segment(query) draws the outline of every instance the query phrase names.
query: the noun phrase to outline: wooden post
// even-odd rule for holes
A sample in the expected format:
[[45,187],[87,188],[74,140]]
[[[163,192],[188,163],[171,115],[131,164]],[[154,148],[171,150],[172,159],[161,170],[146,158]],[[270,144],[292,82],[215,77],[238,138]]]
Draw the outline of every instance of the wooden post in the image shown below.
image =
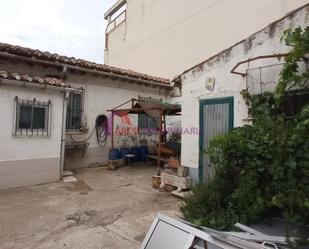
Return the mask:
[[164,114],[163,118],[164,122],[164,129],[166,132],[166,116]]
[[164,129],[164,140],[166,143],[167,139],[165,138],[167,138],[166,134],[167,136],[166,122],[166,115],[163,115],[163,119]]
[[112,117],[111,123],[111,127],[112,125],[111,130],[111,147],[114,148],[114,113],[112,110],[112,116],[111,119]]
[[162,110],[160,110],[160,114],[159,127],[159,142],[158,155],[157,168],[157,172],[158,176],[160,174],[160,170],[161,156],[161,151],[162,135]]

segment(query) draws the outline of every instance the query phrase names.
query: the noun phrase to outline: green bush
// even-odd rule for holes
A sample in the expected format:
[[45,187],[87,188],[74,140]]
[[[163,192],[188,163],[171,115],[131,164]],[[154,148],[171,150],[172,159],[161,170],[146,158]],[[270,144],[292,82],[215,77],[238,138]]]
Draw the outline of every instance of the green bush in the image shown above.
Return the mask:
[[300,92],[308,92],[308,85],[309,69],[302,73],[298,72],[298,62],[305,60],[309,52],[309,28],[302,29],[298,27],[294,30],[290,29],[284,32],[283,40],[288,45],[293,47],[286,59],[275,93],[267,93],[257,96],[252,96],[244,90],[242,94],[249,108],[249,113],[254,119],[253,125],[236,128],[224,135],[216,137],[211,141],[207,152],[210,158],[211,164],[215,171],[215,175],[210,183],[199,183],[192,190],[193,194],[184,201],[181,210],[185,218],[194,223],[222,230],[232,229],[235,222],[248,223],[261,220],[270,216],[280,216],[302,228],[303,234],[296,231],[296,235],[303,239],[297,242],[308,242],[309,233],[308,229],[309,219],[309,106],[303,107],[302,111],[293,118],[287,118],[282,111],[282,103],[291,92],[291,88],[296,88]]
[[309,222],[309,180],[309,107],[305,107],[301,114],[294,120],[288,120],[278,117],[263,122],[260,120],[258,125],[248,126],[237,128],[226,134],[215,138],[211,141],[208,153],[216,173],[214,178],[209,184],[201,183],[193,187],[193,194],[185,200],[181,210],[185,217],[192,222],[219,229],[231,229],[235,222],[249,223],[270,215],[279,215],[296,222]]

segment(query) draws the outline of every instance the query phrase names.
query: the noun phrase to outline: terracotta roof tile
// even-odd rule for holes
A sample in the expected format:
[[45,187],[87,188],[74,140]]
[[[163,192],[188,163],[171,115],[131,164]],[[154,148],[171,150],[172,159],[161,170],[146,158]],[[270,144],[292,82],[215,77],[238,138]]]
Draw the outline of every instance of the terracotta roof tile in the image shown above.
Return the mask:
[[54,86],[59,87],[65,87],[66,85],[63,80],[51,77],[37,76],[31,76],[27,74],[18,73],[14,72],[0,71],[0,78],[4,79],[20,81],[34,83],[38,83],[38,84]]
[[127,69],[123,69],[103,64],[100,64],[81,59],[77,59],[73,57],[69,57],[61,55],[55,54],[57,53],[44,52],[36,49],[32,49],[0,42],[0,52],[21,56],[26,57],[39,59],[44,60],[51,62],[66,64],[82,68],[96,70],[123,76],[127,76],[131,78],[140,79],[144,80],[149,81],[155,84],[160,84],[164,85],[169,86],[171,85],[170,80],[158,77],[151,76],[146,74],[140,73],[135,72]]

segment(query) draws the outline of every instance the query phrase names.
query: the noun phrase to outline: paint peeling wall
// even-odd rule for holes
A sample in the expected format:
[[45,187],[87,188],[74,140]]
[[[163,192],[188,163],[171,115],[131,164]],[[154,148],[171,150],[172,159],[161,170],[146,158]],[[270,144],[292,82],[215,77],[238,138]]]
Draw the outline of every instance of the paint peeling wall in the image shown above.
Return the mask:
[[[155,98],[169,101],[167,90],[129,83],[124,80],[113,79],[87,73],[74,72],[68,71],[66,77],[66,83],[74,87],[82,87],[85,89],[84,96],[84,119],[87,123],[89,130],[85,133],[66,133],[66,142],[72,141],[72,136],[75,141],[82,141],[88,138],[89,146],[86,152],[82,157],[82,149],[66,150],[65,155],[65,169],[71,169],[88,167],[91,164],[108,162],[108,152],[111,146],[111,139],[110,135],[104,148],[99,147],[96,138],[95,133],[91,133],[95,126],[96,117],[101,114],[109,115],[107,110],[115,107],[132,98],[138,98],[138,96]],[[15,60],[9,60],[0,57],[0,70],[5,70],[10,72],[27,73],[31,75],[35,75],[64,76],[63,72],[58,68],[51,66],[42,66],[38,64],[30,64]],[[33,155],[40,156],[40,152],[46,151],[50,154],[56,151],[59,158],[60,152],[60,143],[61,137],[54,143],[49,144],[49,140],[35,140],[37,145],[33,150],[20,142],[13,145],[16,147],[7,147],[10,153],[6,153],[4,149],[0,161],[8,159],[2,156],[17,155],[16,151],[21,150],[20,156],[24,155],[29,158],[37,158]],[[115,136],[115,146],[118,147],[135,145],[142,139],[146,139],[149,145],[154,145],[154,141],[159,139],[155,136]],[[12,93],[15,97],[14,92],[18,93],[18,89],[24,89],[29,93],[31,97],[41,96],[45,92],[41,90],[33,90],[32,88],[20,87],[12,89]],[[61,93],[61,103],[56,102],[53,108],[57,108],[55,115],[51,118],[56,119],[62,114],[62,100],[63,96]],[[5,133],[11,138],[11,128],[12,124],[10,120],[6,120],[6,124]],[[125,127],[122,123],[120,118],[115,117],[115,129]],[[137,115],[132,115],[131,119],[132,127],[137,127]],[[6,102],[5,108],[12,108],[12,102]],[[61,133],[61,126],[57,125],[57,132]],[[3,139],[3,146],[8,142]],[[11,119],[11,113],[6,116]],[[34,152],[30,154],[29,150]],[[58,163],[55,167],[59,167]]]
[[[95,120],[98,115],[103,114],[108,116],[110,113],[106,111],[117,106],[132,98],[138,98],[138,96],[167,100],[167,92],[156,88],[146,87],[115,80],[105,79],[88,75],[83,76],[74,74],[69,74],[67,80],[70,82],[75,82],[70,85],[77,87],[83,87],[85,90],[84,109],[85,119],[88,125],[89,129],[86,134],[78,134],[72,135],[75,140],[82,140],[88,137],[95,126]],[[105,147],[103,148],[99,147],[97,143],[95,133],[87,140],[90,144],[84,156],[81,156],[82,151],[70,152],[66,152],[65,168],[69,169],[86,167],[90,164],[98,163],[106,163],[108,160],[108,152],[111,146],[111,136],[109,136]],[[146,139],[150,145],[154,145],[154,140],[159,139],[154,136],[141,136],[132,134],[130,135],[119,136],[117,132],[114,138],[114,143],[115,147],[132,146],[137,145],[141,139]],[[114,130],[116,133],[117,128],[121,129],[129,126],[123,125],[120,117],[115,117]],[[130,115],[130,120],[132,124],[131,128],[137,128],[137,115]],[[70,141],[70,136],[67,135],[67,140]],[[124,107],[130,107],[130,104]]]
[[127,0],[127,19],[107,35],[107,47],[104,63],[164,77],[171,78],[181,73],[186,69],[225,48],[245,38],[283,16],[287,13],[307,3],[307,0],[216,0],[166,0],[162,1],[152,0]]
[[[289,27],[304,26],[309,25],[309,7],[306,7],[276,24],[269,27],[257,33],[241,43],[219,54],[206,62],[199,65],[182,75],[182,95],[183,99],[182,104],[182,127],[199,127],[199,100],[225,97],[234,97],[234,127],[242,126],[248,123],[247,107],[243,99],[240,94],[241,90],[246,89],[246,82],[247,78],[239,75],[231,74],[230,71],[238,62],[252,58],[257,56],[289,52],[289,48],[280,43],[280,38],[284,30]],[[197,178],[199,159],[199,134],[182,134],[182,164],[191,168],[191,175]],[[244,72],[248,69],[269,65],[279,64],[278,59],[266,59],[245,64],[238,68],[238,71]],[[215,80],[215,86],[213,91],[207,90],[205,85],[207,77],[213,77]],[[278,75],[278,70],[268,72],[269,75]]]

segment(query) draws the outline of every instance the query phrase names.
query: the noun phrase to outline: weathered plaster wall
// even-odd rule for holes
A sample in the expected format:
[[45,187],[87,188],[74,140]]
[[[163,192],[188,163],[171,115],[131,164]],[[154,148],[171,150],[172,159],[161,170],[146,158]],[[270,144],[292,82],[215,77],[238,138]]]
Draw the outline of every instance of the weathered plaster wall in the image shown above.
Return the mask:
[[[98,114],[108,114],[107,110],[112,108],[132,98],[136,98],[139,96],[167,99],[168,91],[154,87],[148,87],[127,82],[123,80],[106,78],[101,76],[87,73],[81,73],[77,71],[72,72],[69,69],[66,76],[67,83],[75,87],[82,87],[85,89],[84,100],[84,113],[89,129],[88,133],[77,133],[71,134],[75,140],[83,140],[89,136],[95,125],[95,120]],[[88,140],[90,144],[84,156],[81,156],[82,150],[70,151],[66,151],[65,156],[65,162],[64,169],[70,169],[86,167],[90,164],[98,162],[100,163],[108,161],[108,152],[111,145],[111,140],[109,135],[107,142],[106,147],[102,148],[98,146],[94,133]],[[0,70],[5,70],[12,72],[27,73],[31,75],[65,76],[62,72],[62,68],[50,66],[43,66],[36,63],[30,64],[15,60],[8,60],[0,57]],[[43,145],[39,151],[46,151],[51,154],[55,147],[57,146],[57,152],[60,153],[60,136],[57,145],[51,145],[51,149],[43,143],[37,142],[38,146]],[[40,152],[35,152],[36,146],[33,151],[29,146],[24,151],[23,146],[17,146],[18,149],[22,148],[23,153],[19,154],[31,158],[35,155],[40,155]],[[42,91],[35,91],[32,89],[21,88],[28,92],[31,97],[36,96],[38,100],[39,93],[45,93]],[[57,109],[56,113],[57,117],[62,114],[62,101],[61,104],[55,104]],[[122,146],[124,137],[115,139],[115,146]],[[122,123],[120,118],[115,118],[115,128]],[[134,127],[136,125],[137,117],[136,116],[131,119]],[[11,126],[5,128],[11,137]],[[150,144],[154,136],[146,137]],[[12,95],[16,96],[17,92],[12,88]],[[67,134],[66,141],[71,141],[71,137]],[[56,132],[61,132],[60,126]],[[10,154],[17,154],[15,150]],[[2,160],[8,160],[6,157]],[[132,140],[128,141],[132,144]]]
[[[99,77],[95,77],[88,75],[69,74],[67,80],[74,83],[70,85],[77,87],[81,87],[85,88],[84,111],[89,130],[86,134],[78,135],[79,134],[72,135],[75,140],[82,140],[89,136],[89,135],[95,126],[95,120],[98,115],[103,114],[108,116],[110,113],[106,111],[117,106],[132,98],[138,98],[139,95],[145,97],[152,97],[158,99],[166,99],[166,92],[157,88],[146,87],[144,86],[117,81]],[[75,168],[88,167],[88,165],[96,162],[103,163],[108,161],[108,154],[111,144],[111,136],[108,136],[106,147],[102,148],[98,146],[95,134],[93,134],[88,141],[90,144],[84,156],[81,158],[81,151],[69,152],[66,154],[65,167],[71,169]],[[126,136],[119,136],[115,135],[114,140],[114,144],[116,147],[120,147],[124,145],[134,145],[141,137],[137,135],[132,137]],[[123,127],[120,117],[115,117],[114,130],[118,127]],[[130,115],[132,124],[132,127],[137,127],[137,115]],[[153,144],[154,136],[146,136],[145,138],[148,140],[149,144]],[[67,136],[68,141],[71,136]],[[124,107],[130,107],[130,105]]]
[[215,0],[166,0],[162,1],[148,0],[127,0],[127,20],[108,34],[107,39],[108,48],[105,55],[105,63],[117,66],[164,77],[171,78],[181,73],[191,66],[245,38],[283,16],[288,12],[309,2],[305,0],[223,0],[219,1]]
[[[62,120],[62,112],[63,94],[52,90],[45,90],[21,86],[11,86],[0,84],[0,111],[1,115],[0,130],[0,189],[38,184],[60,180],[60,148]],[[18,98],[31,99],[35,98],[39,101],[46,101],[51,100],[51,113],[52,117],[51,124],[51,135],[48,137],[16,137],[12,135],[13,130],[14,108],[14,99],[16,95]]]
[[[248,118],[247,109],[243,99],[240,94],[241,89],[246,89],[246,78],[239,75],[231,74],[230,71],[238,62],[261,55],[265,55],[288,52],[289,48],[281,44],[280,40],[283,30],[289,27],[304,26],[309,25],[309,6],[303,9],[291,16],[278,23],[259,32],[253,36],[249,37],[246,41],[223,52],[182,75],[182,94],[183,98],[182,105],[182,127],[199,127],[199,100],[232,96],[234,97],[234,127],[241,126],[247,123],[246,118]],[[199,134],[182,134],[182,164],[191,168],[191,174],[197,178],[197,172],[199,160]],[[279,63],[277,59],[267,59],[245,64],[237,70],[245,73],[247,69],[263,66],[270,65]],[[205,81],[206,77],[215,77],[215,86],[214,91],[210,91],[205,88]],[[269,71],[270,75],[273,72]]]

